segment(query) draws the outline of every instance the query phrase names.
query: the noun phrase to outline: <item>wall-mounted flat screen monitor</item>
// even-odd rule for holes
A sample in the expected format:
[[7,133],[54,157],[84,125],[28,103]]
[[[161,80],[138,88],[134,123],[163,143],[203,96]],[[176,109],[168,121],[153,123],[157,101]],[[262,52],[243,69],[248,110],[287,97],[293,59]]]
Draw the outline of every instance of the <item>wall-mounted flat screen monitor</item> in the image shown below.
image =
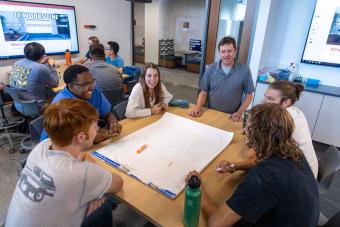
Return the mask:
[[316,4],[308,35],[306,42],[304,51],[301,62],[306,63],[325,65],[336,66],[340,67],[340,0],[318,0]]
[[0,59],[25,57],[23,50],[25,45],[30,42],[38,42],[44,46],[47,55],[63,54],[67,48],[72,53],[79,53],[75,10],[74,6],[70,6],[46,4],[12,1],[0,1],[0,18],[1,22],[0,27]]

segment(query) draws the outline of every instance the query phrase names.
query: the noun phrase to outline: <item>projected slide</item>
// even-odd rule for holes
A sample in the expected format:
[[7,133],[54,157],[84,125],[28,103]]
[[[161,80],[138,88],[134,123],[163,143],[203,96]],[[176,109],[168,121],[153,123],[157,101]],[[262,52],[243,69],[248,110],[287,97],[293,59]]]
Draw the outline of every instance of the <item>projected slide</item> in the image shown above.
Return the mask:
[[340,8],[339,6],[336,10],[336,13],[334,15],[331,28],[329,34],[327,41],[327,44],[334,45],[340,45]]
[[318,0],[315,9],[309,32],[307,39],[302,59],[303,63],[321,64],[335,66],[340,66],[340,0]]
[[70,39],[70,33],[69,20],[67,15],[55,14],[42,14],[23,12],[6,12],[0,11],[1,19],[5,41],[26,41],[49,40],[53,40]]
[[31,3],[23,2],[4,2],[0,1],[0,19],[1,23],[0,32],[0,45],[5,48],[0,48],[0,58],[4,58],[19,57],[23,56],[23,49],[26,44],[33,41],[41,43],[45,48],[47,54],[62,54],[67,48],[73,53],[78,53],[78,45],[76,25],[74,6],[67,6]]

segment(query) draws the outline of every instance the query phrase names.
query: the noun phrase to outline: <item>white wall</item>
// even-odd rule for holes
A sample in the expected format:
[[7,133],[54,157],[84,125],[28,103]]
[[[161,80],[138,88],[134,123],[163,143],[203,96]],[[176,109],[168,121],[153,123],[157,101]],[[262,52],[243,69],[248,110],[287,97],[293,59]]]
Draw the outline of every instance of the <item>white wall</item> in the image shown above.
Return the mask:
[[136,23],[135,28],[135,44],[137,45],[141,45],[142,43],[143,38],[145,38],[145,4],[136,2],[134,4],[134,14]]
[[[189,46],[189,39],[196,39],[203,40],[204,27],[205,23],[205,4],[206,0],[166,0],[164,7],[165,12],[163,16],[165,18],[162,27],[164,34],[164,38],[173,38],[175,42],[175,49],[180,50],[178,49],[188,50]],[[184,20],[188,20],[190,24],[190,28],[189,32],[183,32],[182,27]]]
[[152,62],[156,64],[158,64],[159,46],[159,40],[162,35],[161,34],[162,32],[160,28],[161,28],[161,24],[163,23],[161,15],[162,15],[162,8],[164,1],[165,0],[153,0],[152,3],[145,4],[145,62]]
[[[88,48],[87,40],[89,36],[98,36],[101,42],[104,44],[111,40],[117,41],[120,46],[120,50],[119,54],[123,57],[126,65],[131,65],[132,60],[131,49],[131,15],[130,2],[121,0],[100,0],[96,1],[88,0],[83,0],[79,1],[75,0],[61,0],[57,1],[53,0],[21,0],[24,1],[68,5],[74,5],[76,10],[76,14],[78,34],[78,38],[80,50],[80,54],[71,56],[74,58],[84,56]],[[4,60],[0,61],[0,74],[16,61],[12,59],[10,60]],[[83,24],[92,24],[97,26],[97,28],[93,30],[83,28]],[[64,56],[55,56],[56,59],[62,59],[61,62],[63,62]]]
[[[137,2],[135,9],[137,13],[135,15],[136,23],[135,32],[139,34],[136,37],[136,43],[140,44],[142,39],[145,35],[145,62],[151,62],[158,63],[159,45],[159,39],[167,38],[166,39],[172,38],[175,42],[175,50],[181,50],[179,49],[189,50],[189,39],[203,39],[204,20],[205,10],[205,0],[188,0],[186,7],[186,1],[180,0],[153,0],[153,3],[143,4],[138,4]],[[188,18],[190,25],[190,32],[182,32],[183,21]],[[141,30],[144,25],[144,36]],[[142,13],[144,9],[146,13]]]
[[322,84],[340,87],[340,68],[334,67],[316,65],[306,64],[300,62],[313,13],[316,0],[284,0],[272,0],[272,4],[269,17],[262,57],[261,58],[261,67],[270,66],[284,68],[288,66],[290,62],[295,62],[299,64],[299,72],[304,77],[310,77],[320,79]]
[[251,50],[249,54],[250,58],[249,61],[249,65],[254,83],[256,83],[257,79],[257,73],[260,67],[260,62],[261,56],[263,59],[263,52],[264,48],[263,47],[268,44],[266,44],[265,35],[268,31],[268,18],[270,18],[270,11],[271,5],[273,0],[263,0],[259,2],[259,3],[257,15],[256,24],[254,24],[255,28],[253,29],[254,33],[252,39],[252,41]]

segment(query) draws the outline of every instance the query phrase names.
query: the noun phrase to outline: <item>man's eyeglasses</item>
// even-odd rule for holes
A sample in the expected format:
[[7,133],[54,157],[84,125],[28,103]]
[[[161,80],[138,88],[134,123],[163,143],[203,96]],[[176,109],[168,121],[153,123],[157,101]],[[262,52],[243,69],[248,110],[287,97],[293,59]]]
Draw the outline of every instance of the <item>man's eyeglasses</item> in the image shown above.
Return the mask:
[[93,81],[89,82],[85,82],[81,84],[75,83],[72,82],[73,85],[83,86],[83,87],[95,85],[96,84],[96,80],[94,78]]
[[106,47],[106,48],[104,49],[108,51],[112,49],[108,47]]

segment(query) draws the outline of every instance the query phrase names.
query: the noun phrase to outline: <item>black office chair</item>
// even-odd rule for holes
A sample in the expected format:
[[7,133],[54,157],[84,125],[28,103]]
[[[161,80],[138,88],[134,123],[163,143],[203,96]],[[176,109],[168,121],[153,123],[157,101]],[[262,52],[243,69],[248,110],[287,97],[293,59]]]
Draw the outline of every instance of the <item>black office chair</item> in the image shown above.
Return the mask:
[[322,194],[328,191],[338,170],[340,169],[340,151],[333,145],[331,145],[327,150],[325,154],[321,156],[319,161],[319,165],[318,182],[319,180],[318,186],[319,190],[319,194]]
[[125,97],[124,96],[124,92],[123,88],[116,88],[118,89],[106,90],[102,91],[102,92],[107,99],[111,105],[112,107],[123,101],[124,101]]
[[[29,125],[30,136],[23,139],[21,143],[21,148],[20,148],[22,151],[29,152],[34,149],[34,148],[40,141],[40,137],[42,132],[44,128],[43,121],[43,116],[39,116],[39,117],[31,121]],[[27,160],[27,158],[22,159],[24,160],[20,160],[18,161],[23,169],[25,167]],[[20,175],[21,170],[19,170],[18,174]]]
[[125,119],[125,118],[126,109],[128,101],[126,100],[118,104],[113,107],[113,112],[116,117],[118,121]]
[[5,87],[5,92],[9,94],[12,98],[13,99],[15,108],[26,118],[34,119],[35,118],[39,116],[40,112],[40,108],[37,101],[35,100],[24,100],[20,98],[17,92],[16,88],[10,87]]
[[[319,163],[318,184],[319,194],[326,194],[327,192],[330,188],[333,182],[335,176],[337,172],[340,168],[340,151],[333,145],[331,145],[327,150],[325,154],[320,157]],[[329,222],[328,218],[321,212],[320,211],[319,222],[319,226],[328,226],[324,224]]]
[[30,136],[25,138],[21,145],[21,149],[27,152],[32,150],[40,141],[40,137],[42,132],[44,128],[43,121],[43,116],[39,116],[39,117],[33,120],[29,123],[29,128]]
[[[0,130],[2,130],[4,133],[0,135],[0,139],[4,139],[3,138],[7,139],[10,147],[9,152],[11,154],[15,153],[15,151],[13,143],[12,136],[24,136],[25,134],[18,133],[14,133],[9,131],[10,130],[17,128],[25,122],[25,119],[21,117],[12,119],[13,118],[7,118],[4,111],[5,103],[4,104],[1,94],[0,97],[0,109],[1,113]],[[0,146],[1,148],[1,144]]]
[[[326,219],[324,220],[324,224],[320,225],[319,223],[318,227],[339,227],[340,225],[340,211],[338,211],[335,215],[328,220]],[[320,219],[319,222],[320,224]]]
[[[24,100],[20,98],[17,92],[16,88],[10,87],[5,87],[5,92],[9,94],[12,98],[14,103],[14,105],[17,110],[17,111],[21,113],[25,119],[26,126],[26,128],[30,121],[31,121],[39,116],[40,112],[40,108],[38,102],[35,100]],[[29,151],[32,149],[26,149],[29,148],[25,145],[26,141],[30,139],[30,135],[27,135],[21,142],[21,146],[20,150],[23,152]]]

